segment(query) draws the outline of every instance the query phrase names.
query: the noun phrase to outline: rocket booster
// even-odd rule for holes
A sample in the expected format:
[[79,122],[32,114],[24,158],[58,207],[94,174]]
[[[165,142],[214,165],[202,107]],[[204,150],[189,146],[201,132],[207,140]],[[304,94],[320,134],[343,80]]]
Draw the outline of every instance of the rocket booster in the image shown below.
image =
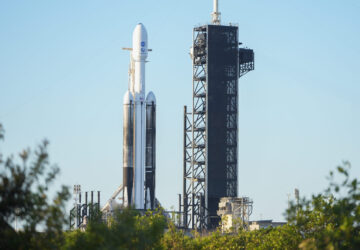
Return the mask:
[[156,101],[155,96],[153,92],[149,92],[146,99],[146,136],[145,169],[145,194],[146,200],[145,209],[154,209],[155,205],[155,173],[156,145]]
[[123,107],[123,180],[124,194],[123,201],[125,205],[131,204],[133,188],[133,178],[134,174],[133,167],[133,162],[134,148],[133,141],[134,135],[133,137],[134,127],[134,101],[132,93],[128,90],[125,94],[124,98]]
[[129,88],[124,97],[124,124],[123,131],[124,135],[123,148],[123,177],[124,195],[123,200],[125,206],[133,206],[137,209],[153,209],[155,204],[155,127],[156,101],[155,96],[151,91],[145,99],[145,65],[148,54],[148,46],[147,33],[143,24],[139,23],[135,28],[133,34],[133,46],[131,50],[129,76]]

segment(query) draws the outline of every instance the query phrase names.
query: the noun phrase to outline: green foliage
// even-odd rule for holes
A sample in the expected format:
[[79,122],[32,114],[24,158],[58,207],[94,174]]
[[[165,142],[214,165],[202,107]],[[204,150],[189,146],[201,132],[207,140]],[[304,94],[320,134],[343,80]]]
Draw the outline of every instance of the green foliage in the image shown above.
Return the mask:
[[292,249],[297,248],[302,239],[301,235],[297,232],[295,227],[291,225],[285,225],[280,227],[263,229],[258,230],[249,232],[245,232],[246,248],[251,249]]
[[187,236],[182,232],[177,230],[173,227],[166,233],[163,239],[163,247],[167,249],[299,249],[360,249],[360,182],[356,179],[350,179],[349,175],[350,163],[344,162],[342,165],[337,167],[337,171],[343,178],[340,184],[335,182],[333,172],[330,173],[330,181],[329,186],[324,193],[313,195],[311,199],[301,199],[298,204],[292,204],[287,211],[287,216],[290,224],[275,228],[262,229],[250,232],[241,230],[236,233],[226,234],[222,234],[218,231],[206,236],[200,237],[194,233],[192,237]]
[[182,230],[177,230],[173,222],[169,222],[168,227],[168,231],[167,231],[162,239],[162,246],[166,249],[194,249],[192,246],[192,240],[193,239],[188,236],[186,236]]
[[344,178],[340,184],[334,181],[334,173],[330,171],[330,184],[328,188],[323,194],[313,195],[311,200],[307,200],[303,199],[298,205],[292,205],[288,212],[288,219],[305,238],[301,245],[302,248],[352,249],[360,249],[360,182],[356,179],[350,179],[349,175],[350,163],[344,161],[342,165],[337,167],[337,171]]
[[219,231],[216,231],[207,236],[198,236],[192,237],[186,236],[183,232],[170,227],[170,229],[165,235],[163,239],[163,247],[166,249],[291,249],[295,248],[302,241],[301,235],[298,234],[294,226],[286,225],[281,227],[275,228],[263,229],[251,232],[242,230],[235,234],[223,234]]
[[[68,189],[64,185],[51,202],[48,201],[48,190],[50,186],[59,172],[59,167],[49,164],[49,157],[47,152],[48,142],[44,141],[35,151],[33,155],[29,150],[25,150],[19,154],[21,160],[20,164],[16,162],[13,156],[3,159],[0,153],[0,249],[47,249],[58,248],[64,240],[63,235],[63,226],[66,221],[65,215],[65,202],[70,196]],[[21,226],[21,230],[17,231],[11,226],[14,222],[16,218]],[[0,134],[2,129],[0,125]]]
[[95,220],[90,222],[86,230],[86,231],[75,230],[67,233],[66,242],[62,249],[161,249],[160,241],[163,236],[166,225],[166,220],[161,210],[153,212],[149,211],[144,215],[140,215],[137,211],[130,209],[125,209],[116,214],[109,223],[109,225]]

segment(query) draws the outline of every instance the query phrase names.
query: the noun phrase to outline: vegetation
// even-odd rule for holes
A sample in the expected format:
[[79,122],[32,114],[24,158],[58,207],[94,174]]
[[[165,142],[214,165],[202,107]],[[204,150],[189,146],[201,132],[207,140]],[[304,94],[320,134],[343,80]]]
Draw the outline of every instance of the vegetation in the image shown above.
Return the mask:
[[[256,230],[251,232],[240,230],[224,234],[219,231],[203,236],[196,232],[189,234],[177,229],[172,222],[167,220],[162,211],[148,212],[142,216],[137,212],[131,209],[126,209],[116,214],[108,224],[103,223],[99,217],[91,220],[88,225],[86,230],[65,231],[64,227],[67,221],[65,203],[70,198],[68,188],[63,187],[56,194],[53,200],[49,201],[48,192],[49,187],[59,172],[59,168],[49,163],[49,157],[47,153],[48,142],[44,141],[33,154],[28,150],[24,150],[20,155],[20,164],[16,163],[15,159],[12,155],[4,160],[0,153],[0,249],[360,249],[360,182],[356,179],[351,179],[349,173],[350,163],[346,162],[336,168],[343,180],[339,184],[334,181],[334,172],[330,173],[329,186],[323,193],[314,195],[309,199],[302,199],[296,204],[291,204],[286,214],[289,223],[281,227]],[[21,224],[21,230],[16,231],[13,226],[16,217]],[[4,139],[4,130],[0,124],[0,139]]]
[[351,180],[349,175],[350,163],[345,161],[342,165],[337,167],[337,171],[342,175],[343,179],[340,185],[334,181],[334,173],[330,171],[330,185],[323,194],[313,195],[311,200],[304,199],[297,205],[293,204],[287,212],[289,222],[296,228],[297,232],[303,236],[301,247],[308,249],[360,249],[360,183],[356,178]]
[[[48,192],[51,185],[59,172],[59,167],[49,164],[49,157],[47,152],[48,142],[45,140],[32,154],[30,150],[23,150],[19,155],[21,160],[18,164],[14,157],[10,156],[5,159],[0,155],[0,249],[49,249],[58,248],[64,243],[63,226],[67,220],[65,216],[65,202],[70,196],[68,189],[64,185],[55,195],[52,201],[49,201]],[[17,219],[22,229],[18,231],[12,226]],[[2,126],[0,126],[0,138],[4,137]]]
[[126,209],[117,213],[108,225],[97,220],[92,220],[85,231],[75,230],[77,231],[68,232],[66,236],[66,242],[62,249],[153,249],[153,248],[157,249],[161,248],[161,241],[166,225],[166,220],[161,211],[148,212],[142,217],[137,211],[130,209]]

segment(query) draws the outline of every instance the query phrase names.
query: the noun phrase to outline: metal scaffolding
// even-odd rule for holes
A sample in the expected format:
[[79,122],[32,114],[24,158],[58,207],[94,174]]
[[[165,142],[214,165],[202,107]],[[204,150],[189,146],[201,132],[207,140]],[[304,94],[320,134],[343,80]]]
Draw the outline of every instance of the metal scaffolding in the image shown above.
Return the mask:
[[192,107],[191,111],[184,107],[184,118],[183,173],[184,177],[183,181],[182,214],[182,227],[200,230],[214,228],[219,224],[220,218],[217,214],[218,206],[221,197],[237,197],[238,181],[237,171],[238,115],[238,78],[254,69],[254,54],[252,50],[239,48],[237,26],[206,25],[193,28],[193,41],[191,55],[193,67],[192,88]]
[[231,228],[237,231],[241,228],[245,230],[249,230],[249,218],[252,213],[253,209],[253,201],[248,197],[224,197],[220,199],[219,205],[219,209],[217,213],[222,219],[221,224],[223,232],[231,229]]
[[193,36],[193,51],[192,55],[193,61],[193,93],[192,112],[188,113],[186,105],[184,108],[184,172],[183,195],[183,204],[184,212],[183,223],[186,228],[194,228],[201,229],[206,228],[205,194],[206,160],[206,146],[207,142],[206,137],[206,93],[207,89],[206,72],[207,60],[206,47],[206,28],[200,27],[194,29]]

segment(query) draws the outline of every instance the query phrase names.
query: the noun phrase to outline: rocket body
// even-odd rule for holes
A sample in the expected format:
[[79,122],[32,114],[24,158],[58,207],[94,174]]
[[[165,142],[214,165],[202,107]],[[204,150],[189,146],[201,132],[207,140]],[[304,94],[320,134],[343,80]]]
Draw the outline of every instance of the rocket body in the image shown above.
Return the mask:
[[155,168],[156,160],[155,162],[156,156],[156,101],[155,96],[152,91],[148,93],[146,100],[146,136],[145,159],[145,194],[146,200],[145,209],[153,209],[155,206]]
[[124,96],[123,111],[123,186],[124,194],[123,201],[126,207],[130,204],[133,196],[133,179],[134,171],[133,166],[134,166],[133,162],[134,148],[133,141],[134,135],[133,137],[134,131],[134,99],[132,93],[129,91],[127,91]]
[[[145,160],[148,156],[147,147],[148,143],[155,149],[155,112],[156,103],[154,94],[150,92],[151,97],[145,99],[145,65],[148,52],[147,41],[147,33],[145,27],[140,23],[135,28],[133,35],[133,46],[130,61],[129,89],[124,98],[124,143],[123,148],[124,154],[123,162],[124,206],[132,206],[138,209],[153,209],[155,198],[155,184],[149,186],[147,180],[153,178],[155,181],[155,151],[152,149],[150,158],[153,159],[151,171],[147,171],[148,167],[145,167]],[[154,129],[150,130],[151,135],[148,132],[148,126]],[[133,97],[133,102],[129,100],[128,96]],[[151,105],[152,112],[147,112]],[[148,119],[148,113],[152,118]],[[133,112],[132,117],[128,114]],[[129,150],[131,146],[134,150]],[[132,170],[132,175],[128,173]],[[151,125],[147,124],[151,121]]]

